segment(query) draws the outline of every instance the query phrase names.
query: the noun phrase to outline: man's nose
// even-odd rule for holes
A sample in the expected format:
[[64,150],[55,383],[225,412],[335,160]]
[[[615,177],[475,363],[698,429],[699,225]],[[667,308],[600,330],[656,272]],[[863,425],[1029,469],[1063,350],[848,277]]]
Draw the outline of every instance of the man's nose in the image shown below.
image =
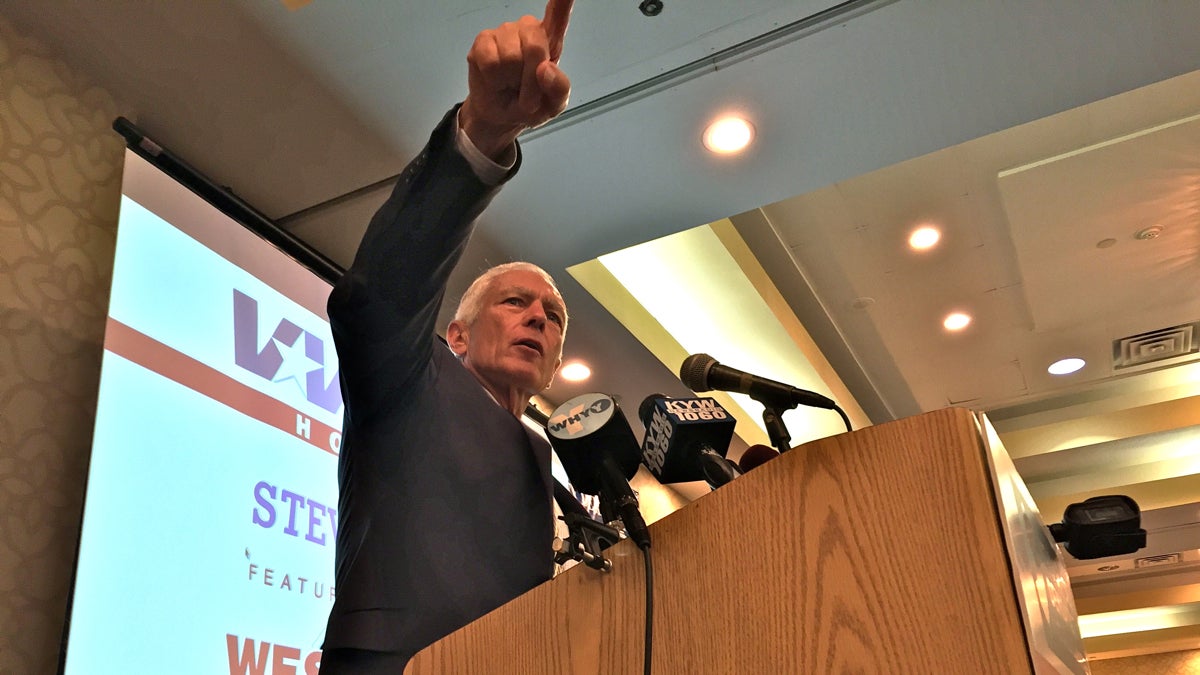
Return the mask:
[[534,301],[528,305],[525,318],[526,325],[534,326],[540,329],[544,326],[547,321],[547,316],[543,304],[539,301]]

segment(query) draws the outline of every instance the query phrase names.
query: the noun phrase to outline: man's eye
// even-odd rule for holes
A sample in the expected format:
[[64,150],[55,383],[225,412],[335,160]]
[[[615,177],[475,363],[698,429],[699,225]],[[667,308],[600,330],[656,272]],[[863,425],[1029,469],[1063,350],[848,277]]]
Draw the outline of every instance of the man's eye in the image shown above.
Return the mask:
[[548,314],[548,318],[557,325],[561,327],[563,323],[562,317],[558,314],[552,312]]
[[523,301],[518,297],[513,297],[506,298],[503,303],[519,306],[523,305]]

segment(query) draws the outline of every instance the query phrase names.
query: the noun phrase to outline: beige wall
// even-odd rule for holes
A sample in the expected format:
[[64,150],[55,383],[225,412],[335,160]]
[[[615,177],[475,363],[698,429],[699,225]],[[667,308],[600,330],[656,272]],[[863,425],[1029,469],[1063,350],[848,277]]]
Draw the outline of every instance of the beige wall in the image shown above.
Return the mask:
[[117,109],[109,93],[89,86],[62,60],[0,18],[0,673],[53,673],[56,665],[75,553],[94,410],[113,251],[123,142],[109,127]]
[[1095,661],[1090,664],[1093,675],[1200,675],[1200,649],[1191,651],[1173,652],[1099,661]]

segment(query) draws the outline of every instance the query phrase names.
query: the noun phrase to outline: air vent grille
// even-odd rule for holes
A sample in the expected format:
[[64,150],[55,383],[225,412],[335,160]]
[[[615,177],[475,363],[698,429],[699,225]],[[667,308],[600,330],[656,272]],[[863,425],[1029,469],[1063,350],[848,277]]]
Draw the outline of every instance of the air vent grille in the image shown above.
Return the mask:
[[1163,555],[1151,556],[1139,558],[1135,560],[1135,567],[1139,569],[1169,565],[1174,565],[1181,562],[1181,557],[1179,553],[1172,553]]
[[1113,340],[1113,367],[1117,370],[1174,358],[1200,352],[1200,321],[1161,329]]

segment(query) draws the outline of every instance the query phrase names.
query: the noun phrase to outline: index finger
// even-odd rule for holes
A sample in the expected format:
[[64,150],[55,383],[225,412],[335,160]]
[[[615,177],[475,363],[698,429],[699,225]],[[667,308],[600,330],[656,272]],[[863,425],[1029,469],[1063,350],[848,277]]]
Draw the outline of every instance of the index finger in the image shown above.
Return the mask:
[[563,43],[573,5],[573,0],[548,0],[542,22],[543,29],[547,35],[550,60],[557,63],[562,53]]

